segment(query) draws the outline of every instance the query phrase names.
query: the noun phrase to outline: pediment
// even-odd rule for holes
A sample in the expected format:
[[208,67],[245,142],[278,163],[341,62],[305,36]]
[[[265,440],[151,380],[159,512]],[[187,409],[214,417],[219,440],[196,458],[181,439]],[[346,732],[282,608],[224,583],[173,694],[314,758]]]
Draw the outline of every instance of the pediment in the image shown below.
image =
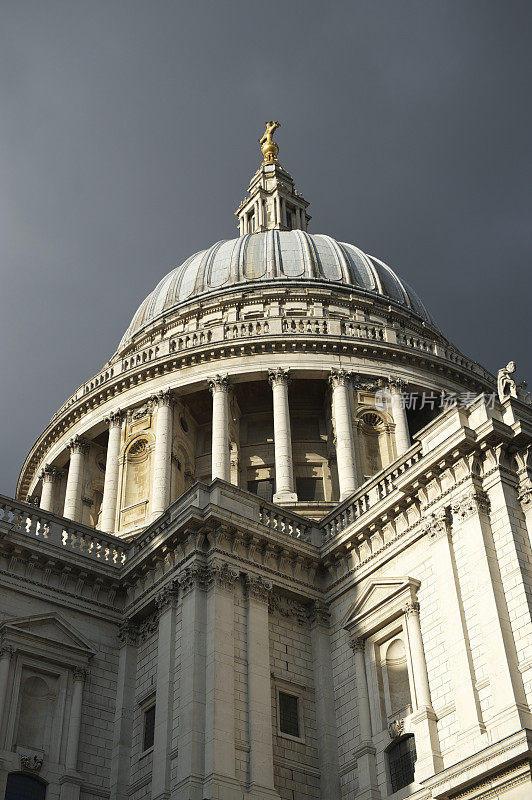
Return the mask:
[[43,648],[54,651],[61,652],[65,655],[70,654],[87,659],[92,657],[95,653],[94,648],[76,628],[56,613],[50,613],[6,620],[0,628],[0,633],[4,639],[18,647],[35,647],[39,649]]
[[363,588],[359,597],[351,607],[343,622],[343,627],[352,630],[364,626],[371,626],[371,620],[381,623],[385,618],[396,616],[403,602],[414,601],[421,582],[410,577],[384,577],[369,581]]

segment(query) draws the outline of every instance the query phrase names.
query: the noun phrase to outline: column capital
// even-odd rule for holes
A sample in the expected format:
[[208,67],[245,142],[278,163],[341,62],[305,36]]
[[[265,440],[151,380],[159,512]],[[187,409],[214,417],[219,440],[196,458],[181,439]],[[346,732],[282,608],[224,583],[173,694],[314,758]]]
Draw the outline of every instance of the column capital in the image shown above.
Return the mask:
[[401,378],[397,376],[390,376],[387,381],[388,387],[392,394],[401,394],[404,390],[406,386],[406,381]]
[[273,386],[281,384],[287,384],[290,379],[290,370],[279,367],[268,370],[268,379],[271,385]]
[[475,514],[481,512],[486,514],[489,513],[490,507],[489,497],[486,492],[474,489],[453,504],[452,509],[453,513],[460,523]]
[[233,566],[225,562],[216,561],[206,567],[206,585],[208,589],[214,586],[232,591],[239,576],[239,571]]
[[72,671],[74,682],[85,682],[88,676],[88,669],[84,667],[76,665],[72,667]]
[[266,580],[259,576],[248,573],[245,576],[245,592],[247,597],[256,601],[267,604],[270,596],[273,590],[273,586],[272,582]]
[[532,482],[528,479],[520,485],[518,493],[518,499],[520,503],[524,506],[528,506],[532,504]]
[[15,651],[15,649],[12,645],[8,643],[0,642],[0,658],[6,658],[11,659],[11,658]]
[[138,643],[140,631],[139,626],[135,625],[130,619],[126,619],[120,623],[118,634],[118,639],[121,645],[137,645]]
[[211,393],[213,394],[220,391],[227,392],[229,388],[229,380],[227,375],[222,375],[218,374],[208,379],[208,386]]
[[72,454],[80,454],[84,455],[88,453],[90,444],[88,440],[85,439],[80,436],[74,436],[66,445]]
[[352,636],[350,640],[350,646],[354,653],[364,653],[365,649],[365,639],[361,637],[357,636]]
[[348,386],[352,384],[353,374],[352,372],[344,369],[331,369],[328,380],[333,389],[339,386]]
[[197,588],[203,590],[207,588],[207,581],[208,579],[206,567],[202,564],[194,564],[185,568],[178,576],[176,580],[177,584],[181,588],[183,595],[187,594],[193,589]]
[[321,600],[316,600],[311,605],[308,612],[309,622],[311,626],[320,625],[328,625],[330,618],[329,604]]
[[39,476],[43,483],[52,483],[59,479],[63,474],[56,468],[50,465],[45,464]]
[[420,606],[419,602],[415,601],[408,601],[403,608],[404,614],[407,616],[418,616],[420,611]]
[[179,587],[177,583],[172,582],[161,588],[157,593],[155,597],[155,603],[159,614],[164,612],[168,608],[175,604],[177,600]]
[[429,516],[425,526],[425,530],[429,535],[431,541],[438,541],[441,537],[451,534],[451,529],[452,515],[450,506],[445,506]]
[[106,418],[105,416],[105,422],[109,428],[121,427],[124,415],[120,409],[115,410],[110,412]]
[[150,398],[152,402],[155,407],[170,407],[173,403],[173,392],[169,389],[161,390]]

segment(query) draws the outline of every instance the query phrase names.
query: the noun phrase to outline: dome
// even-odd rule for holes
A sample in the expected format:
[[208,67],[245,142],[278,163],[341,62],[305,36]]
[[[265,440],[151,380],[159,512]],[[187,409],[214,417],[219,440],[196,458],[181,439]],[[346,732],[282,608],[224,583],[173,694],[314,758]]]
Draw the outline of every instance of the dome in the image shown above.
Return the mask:
[[137,310],[120,344],[119,349],[125,346],[134,335],[159,317],[193,297],[247,283],[287,280],[309,280],[351,286],[357,290],[377,295],[406,307],[425,322],[436,327],[418,295],[383,262],[363,252],[352,244],[340,242],[325,234],[310,234],[301,230],[282,231],[270,230],[265,232],[247,234],[231,240],[223,240],[193,255],[165,276]]

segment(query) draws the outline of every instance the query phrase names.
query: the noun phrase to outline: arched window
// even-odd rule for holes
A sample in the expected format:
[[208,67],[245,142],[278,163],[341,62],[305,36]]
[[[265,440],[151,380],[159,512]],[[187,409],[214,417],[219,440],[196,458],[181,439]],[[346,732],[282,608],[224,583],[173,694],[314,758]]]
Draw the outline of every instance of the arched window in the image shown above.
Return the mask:
[[45,800],[46,794],[46,784],[38,778],[22,773],[12,773],[8,775],[5,796],[5,800]]
[[407,735],[392,744],[387,751],[387,755],[388,767],[391,791],[393,793],[413,783],[416,758],[416,753],[415,740],[413,735]]

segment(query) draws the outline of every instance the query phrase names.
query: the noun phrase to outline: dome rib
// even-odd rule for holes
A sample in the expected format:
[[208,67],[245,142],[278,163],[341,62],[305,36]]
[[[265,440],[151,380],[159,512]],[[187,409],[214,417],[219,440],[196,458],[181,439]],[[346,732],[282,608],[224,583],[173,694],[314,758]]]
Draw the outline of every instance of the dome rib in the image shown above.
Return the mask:
[[340,242],[325,234],[310,234],[301,230],[285,231],[271,230],[265,233],[248,234],[232,240],[221,240],[207,249],[194,254],[164,277],[149,296],[141,303],[121,341],[119,350],[125,346],[139,331],[189,298],[243,284],[279,280],[311,280],[351,286],[362,291],[387,298],[405,307],[431,325],[436,326],[419,297],[388,265],[376,258],[368,255],[352,244]]

